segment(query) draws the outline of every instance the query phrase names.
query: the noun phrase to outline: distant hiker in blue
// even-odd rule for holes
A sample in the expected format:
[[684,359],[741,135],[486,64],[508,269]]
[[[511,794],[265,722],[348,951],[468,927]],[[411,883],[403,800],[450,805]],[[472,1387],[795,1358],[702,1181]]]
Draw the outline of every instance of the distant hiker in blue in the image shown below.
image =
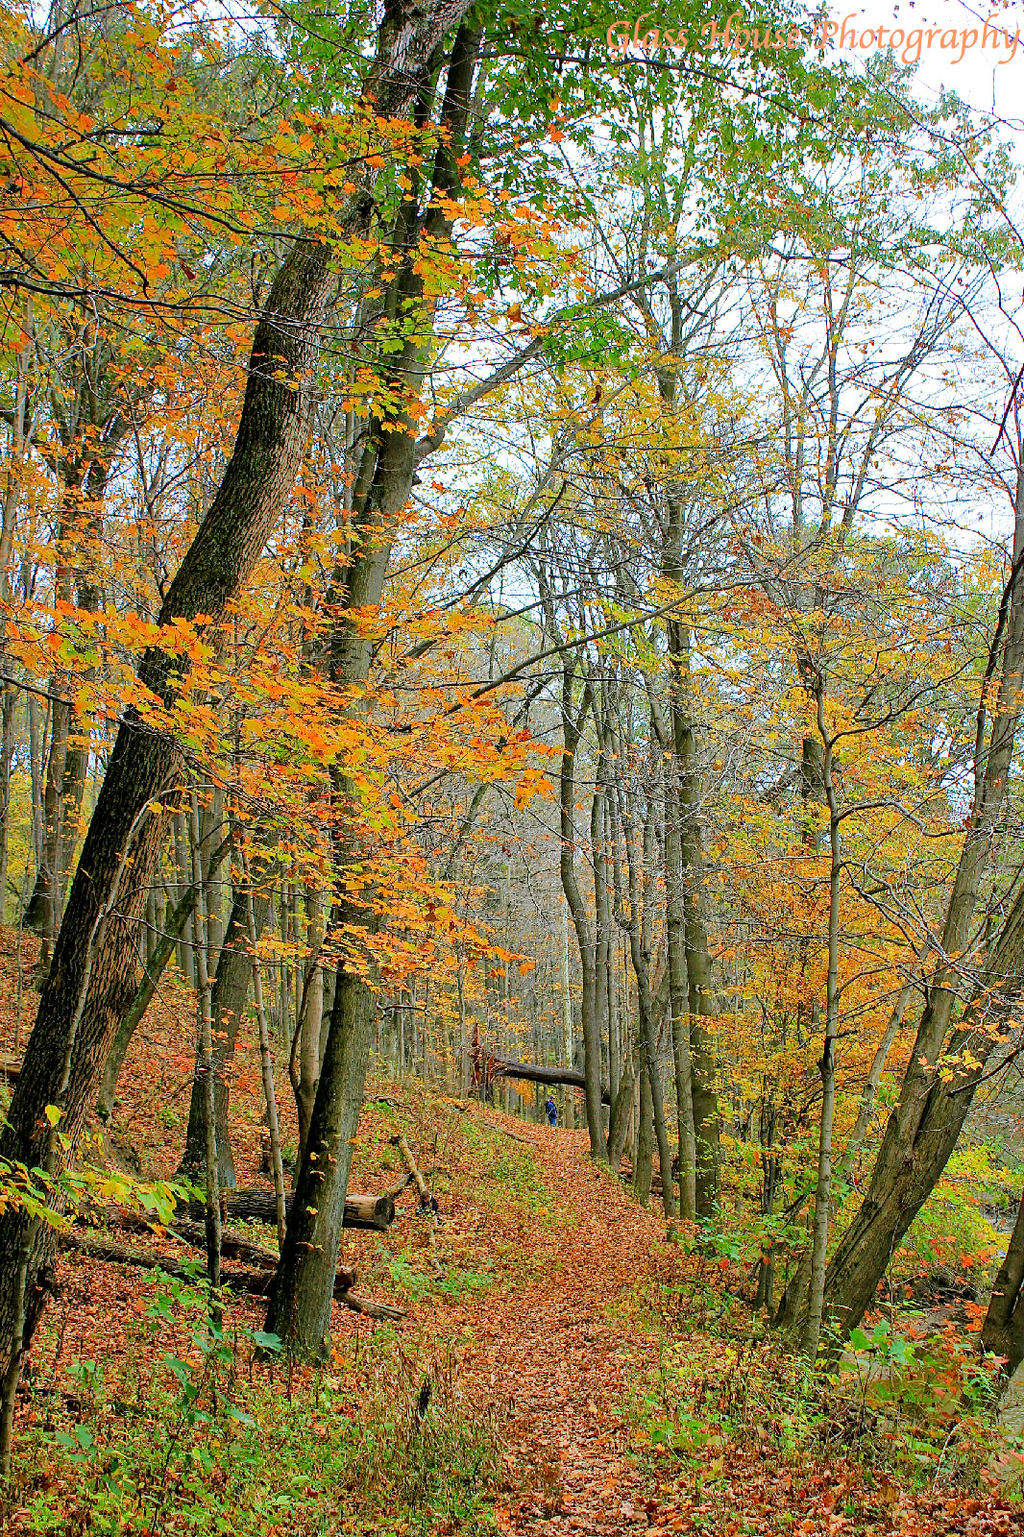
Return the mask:
[[545,1108],[549,1125],[556,1128],[558,1121],[558,1116],[557,1107],[552,1097],[549,1097],[546,1102]]

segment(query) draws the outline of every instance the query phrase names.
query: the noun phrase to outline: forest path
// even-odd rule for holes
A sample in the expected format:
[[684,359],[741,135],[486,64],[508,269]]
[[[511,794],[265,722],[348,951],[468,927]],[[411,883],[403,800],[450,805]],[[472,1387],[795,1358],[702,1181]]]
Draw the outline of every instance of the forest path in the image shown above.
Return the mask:
[[650,1515],[637,1472],[626,1456],[626,1378],[657,1359],[656,1344],[608,1315],[618,1299],[625,1299],[649,1265],[652,1245],[664,1237],[664,1223],[657,1213],[646,1210],[590,1162],[586,1133],[527,1126],[518,1121],[516,1135],[533,1146],[539,1173],[550,1190],[555,1207],[541,1237],[544,1278],[519,1292],[484,1298],[463,1310],[476,1344],[463,1359],[464,1378],[472,1398],[498,1405],[507,1457],[532,1492],[500,1518],[506,1531],[520,1537],[554,1537],[584,1533],[610,1537],[649,1529]]
[[[984,1490],[920,1485],[883,1465],[869,1471],[837,1443],[787,1455],[754,1419],[734,1442],[688,1464],[672,1461],[645,1470],[630,1456],[630,1396],[659,1363],[659,1341],[637,1325],[637,1279],[665,1266],[665,1222],[659,1205],[644,1211],[626,1189],[591,1163],[585,1133],[531,1126],[508,1116],[499,1129],[532,1147],[531,1157],[548,1193],[547,1209],[522,1218],[521,1240],[530,1250],[529,1278],[520,1288],[458,1304],[449,1315],[472,1340],[459,1354],[461,1379],[471,1406],[496,1417],[509,1470],[510,1508],[496,1510],[500,1530],[508,1537],[662,1537],[695,1530],[728,1537],[748,1533],[768,1537],[1022,1537],[1024,1513]],[[710,1362],[721,1348],[719,1340],[696,1331],[689,1338],[693,1350]]]

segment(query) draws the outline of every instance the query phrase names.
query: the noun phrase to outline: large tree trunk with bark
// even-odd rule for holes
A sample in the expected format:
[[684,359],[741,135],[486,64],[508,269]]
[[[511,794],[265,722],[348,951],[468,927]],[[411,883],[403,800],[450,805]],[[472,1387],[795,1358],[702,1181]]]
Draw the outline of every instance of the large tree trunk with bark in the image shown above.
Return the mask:
[[948,1068],[911,1056],[900,1101],[892,1113],[865,1200],[830,1261],[825,1278],[824,1312],[834,1329],[844,1336],[860,1322],[898,1245],[938,1180],[957,1142],[988,1060],[1004,1039],[1007,1018],[1024,991],[1024,891],[1022,887],[992,949],[982,982],[944,1052]]
[[1005,1358],[1005,1372],[1011,1376],[1024,1358],[1024,1195],[1022,1195],[1006,1255],[997,1273],[981,1336],[983,1348]]
[[[345,1199],[373,1032],[373,995],[361,971],[343,962],[338,966],[323,1061],[295,1183],[295,1195],[267,1318],[267,1330],[279,1334],[293,1357],[312,1358],[324,1354],[329,1339],[332,1277],[338,1253]],[[376,608],[380,603],[397,521],[410,496],[418,460],[415,419],[408,415],[397,421],[371,420],[354,495],[351,556],[330,598],[341,616]],[[442,241],[450,232],[449,217],[436,202],[422,215],[416,177],[398,215],[393,251],[401,256],[392,289],[397,312],[421,320],[397,356],[387,359],[387,383],[407,400],[421,386],[431,353],[434,300],[426,294],[419,248],[422,237]],[[382,27],[377,73],[392,71],[403,102],[390,108],[392,116],[409,113],[422,127],[432,99],[440,45],[451,27],[461,22],[468,0],[434,0],[402,20],[398,56],[389,12]],[[463,22],[452,45],[441,120],[449,138],[438,146],[433,168],[434,193],[451,192],[457,183],[456,157],[465,132],[480,43],[480,32]],[[342,690],[365,683],[370,671],[373,642],[342,616],[332,636],[328,670],[332,684]],[[334,861],[340,890],[350,866],[364,857],[355,827],[358,798],[340,769],[334,772]],[[373,913],[342,898],[336,901],[331,925],[349,933],[372,929]]]
[[[0,1146],[0,1155],[29,1167],[54,1161],[55,1153],[45,1108],[55,1104],[61,1111],[60,1128],[74,1147],[86,1110],[93,1104],[110,1043],[136,992],[137,933],[156,866],[164,823],[164,813],[151,809],[161,796],[174,796],[184,769],[176,739],[131,713],[120,728],[80,858]],[[319,328],[332,285],[327,252],[320,246],[298,244],[278,272],[257,330],[235,447],[218,491],[172,583],[160,613],[161,624],[206,616],[215,623],[245,583],[291,490],[308,433],[312,370],[317,356]],[[0,1349],[10,1349],[22,1290],[19,1256],[30,1219],[10,1206],[0,1221]],[[140,665],[140,679],[165,705],[173,701],[188,660],[151,647]],[[53,1245],[41,1224],[33,1224],[26,1267],[28,1298],[24,1335],[30,1336],[42,1294],[36,1281]],[[107,912],[112,892],[119,888],[116,911]]]

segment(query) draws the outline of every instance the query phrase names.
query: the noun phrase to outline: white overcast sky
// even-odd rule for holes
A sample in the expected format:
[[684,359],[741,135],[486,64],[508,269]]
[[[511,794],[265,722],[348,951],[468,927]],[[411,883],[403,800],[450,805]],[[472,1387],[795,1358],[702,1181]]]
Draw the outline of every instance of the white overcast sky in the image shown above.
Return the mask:
[[[944,86],[951,88],[978,110],[995,113],[1014,124],[1024,146],[1024,3],[986,7],[963,0],[865,0],[861,4],[829,0],[829,15],[838,23],[851,16],[858,33],[880,26],[910,30],[928,26],[981,32],[986,21],[1012,37],[1021,32],[1014,56],[1006,62],[1013,46],[999,50],[977,44],[967,48],[962,59],[956,60],[956,52],[939,47],[940,39],[934,37],[932,46],[923,50],[918,68],[918,90],[922,96],[932,95]],[[843,50],[844,58],[857,57],[855,52]]]

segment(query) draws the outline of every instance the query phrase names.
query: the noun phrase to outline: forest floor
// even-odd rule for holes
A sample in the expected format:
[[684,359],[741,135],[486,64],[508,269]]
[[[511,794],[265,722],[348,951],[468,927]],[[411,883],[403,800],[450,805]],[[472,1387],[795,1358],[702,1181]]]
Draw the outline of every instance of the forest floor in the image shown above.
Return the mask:
[[[238,1537],[651,1537],[690,1531],[713,1537],[958,1534],[1024,1533],[1024,1513],[993,1492],[990,1396],[970,1342],[945,1325],[908,1369],[870,1359],[830,1380],[813,1379],[759,1324],[748,1304],[749,1270],[694,1243],[667,1241],[664,1218],[589,1159],[585,1133],[542,1126],[407,1082],[372,1081],[355,1151],[353,1188],[375,1192],[392,1186],[403,1167],[390,1137],[405,1132],[440,1203],[440,1222],[434,1231],[407,1194],[388,1234],[346,1233],[341,1260],[360,1270],[359,1292],[407,1309],[402,1322],[383,1324],[334,1306],[332,1359],[323,1369],[295,1368],[257,1354],[263,1310],[256,1298],[228,1299],[222,1338],[209,1332],[198,1257],[194,1284],[68,1252],[60,1256],[60,1289],[39,1330],[19,1405],[14,1480],[0,1500],[0,1531],[80,1537],[200,1537],[227,1531]],[[132,1049],[109,1150],[112,1165],[160,1179],[172,1176],[188,1106],[190,1002],[183,984],[171,983]],[[244,1054],[235,1086],[240,1183],[259,1183],[258,1081]],[[13,1056],[13,951],[0,935],[0,1055]],[[160,1229],[140,1242],[180,1264],[189,1251]]]
[[[529,1138],[545,1184],[558,1195],[562,1216],[549,1230],[544,1274],[532,1286],[463,1311],[477,1342],[463,1369],[479,1401],[496,1392],[507,1400],[506,1443],[527,1485],[517,1502],[498,1513],[504,1531],[527,1537],[704,1531],[719,1533],[986,1533],[1024,1531],[1024,1515],[997,1499],[914,1486],[892,1473],[872,1474],[855,1458],[824,1456],[812,1446],[799,1455],[780,1455],[775,1435],[751,1416],[745,1440],[712,1434],[686,1458],[663,1443],[663,1456],[653,1453],[638,1385],[656,1400],[665,1385],[666,1331],[641,1302],[644,1275],[659,1274],[662,1291],[684,1299],[702,1283],[693,1263],[665,1248],[665,1219],[640,1207],[630,1193],[592,1165],[584,1133],[525,1127],[516,1121],[516,1135]],[[726,1340],[686,1328],[705,1406],[709,1381],[719,1385],[713,1357],[730,1354]],[[724,1390],[738,1404],[735,1382]]]

